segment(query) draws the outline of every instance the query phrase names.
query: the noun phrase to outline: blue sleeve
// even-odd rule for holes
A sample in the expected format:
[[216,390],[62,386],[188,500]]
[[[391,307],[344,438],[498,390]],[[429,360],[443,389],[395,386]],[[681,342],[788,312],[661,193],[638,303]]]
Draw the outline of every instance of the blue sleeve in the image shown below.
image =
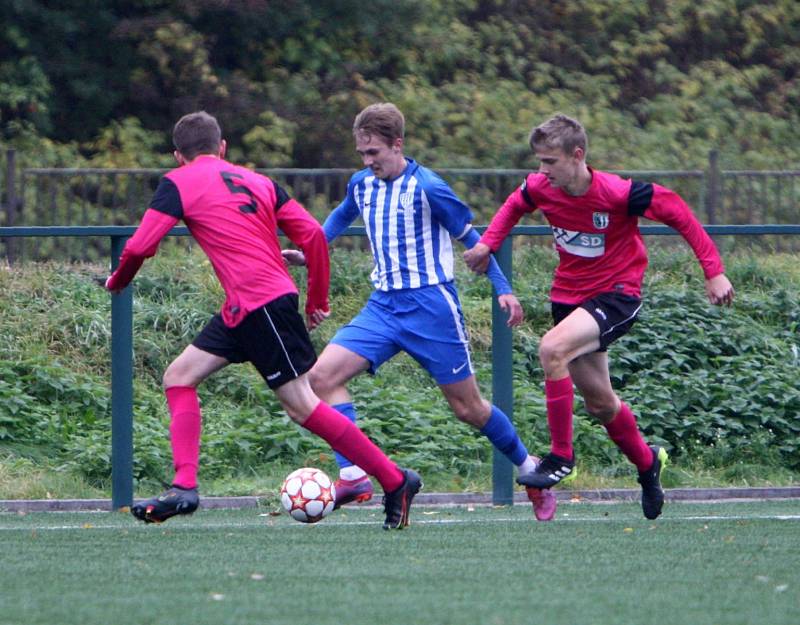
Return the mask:
[[[509,294],[513,292],[512,288],[495,259],[494,255],[491,254],[486,274],[494,287],[497,294],[502,295]],[[474,247],[481,237],[475,229],[469,226],[468,230],[459,240],[464,244],[467,249]]]
[[455,238],[459,239],[463,236],[473,220],[473,216],[468,206],[460,200],[446,182],[434,173],[428,170],[423,180],[423,188],[430,206],[433,217]]
[[354,221],[359,214],[359,209],[353,197],[352,184],[352,179],[348,186],[346,198],[329,214],[323,225],[323,229],[328,243],[332,242],[336,238]]

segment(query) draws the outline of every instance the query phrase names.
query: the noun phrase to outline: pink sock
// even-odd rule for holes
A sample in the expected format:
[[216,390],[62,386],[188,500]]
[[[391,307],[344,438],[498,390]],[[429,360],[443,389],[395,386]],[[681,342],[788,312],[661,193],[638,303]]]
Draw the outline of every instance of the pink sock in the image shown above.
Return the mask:
[[558,380],[545,380],[545,390],[547,417],[551,438],[551,452],[564,458],[571,459],[573,455],[573,410],[574,394],[572,379],[568,376]]
[[171,417],[170,430],[175,475],[172,483],[183,488],[195,488],[197,484],[197,478],[201,429],[201,413],[196,388],[187,386],[175,386],[164,389]]
[[619,411],[612,421],[604,425],[611,439],[637,468],[640,472],[651,468],[653,461],[652,451],[644,440],[638,428],[635,417],[629,407],[623,402]]
[[324,439],[333,449],[352,461],[378,480],[385,492],[392,492],[401,486],[404,480],[404,475],[397,467],[359,428],[343,415],[324,402],[320,402],[303,424],[303,427]]

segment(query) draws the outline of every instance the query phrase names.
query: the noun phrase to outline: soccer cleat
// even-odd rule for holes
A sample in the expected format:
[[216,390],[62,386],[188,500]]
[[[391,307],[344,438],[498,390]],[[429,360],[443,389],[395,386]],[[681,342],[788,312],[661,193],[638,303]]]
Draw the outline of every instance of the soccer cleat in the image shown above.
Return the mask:
[[539,489],[548,489],[554,486],[560,482],[574,478],[575,472],[575,464],[574,455],[572,459],[567,459],[549,452],[542,459],[538,466],[533,472],[518,476],[516,480],[518,484]]
[[160,523],[176,515],[190,515],[198,508],[199,500],[197,489],[185,489],[174,485],[161,495],[133,505],[130,512],[138,519],[147,523]]
[[397,529],[401,529],[409,524],[409,516],[411,503],[414,497],[423,486],[420,476],[414,471],[410,469],[400,469],[404,475],[404,480],[402,485],[394,491],[384,494],[383,499],[384,510],[386,517],[383,526],[384,530]]
[[661,513],[664,501],[664,492],[661,486],[660,480],[663,469],[668,462],[668,454],[664,448],[656,446],[651,446],[654,460],[650,469],[639,472],[639,476],[637,480],[642,487],[642,495],[641,500],[644,516],[648,519],[652,520],[657,518]]
[[334,510],[353,502],[360,503],[366,502],[373,498],[373,486],[369,477],[365,475],[360,478],[353,480],[348,480],[340,478],[335,481],[335,501]]
[[557,502],[555,494],[550,489],[539,489],[530,487],[526,487],[526,492],[529,499],[532,503],[535,517],[538,521],[550,521],[554,518],[557,506]]

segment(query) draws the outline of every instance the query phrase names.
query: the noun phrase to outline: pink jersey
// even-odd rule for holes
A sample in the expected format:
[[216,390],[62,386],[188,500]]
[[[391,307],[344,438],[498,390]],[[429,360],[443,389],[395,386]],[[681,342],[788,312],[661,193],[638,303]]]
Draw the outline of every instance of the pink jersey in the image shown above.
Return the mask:
[[212,156],[201,155],[188,164],[172,170],[163,177],[151,203],[134,235],[126,244],[117,269],[108,281],[107,287],[112,290],[125,288],[146,258],[154,255],[161,240],[181,218],[210,260],[226,296],[221,312],[225,324],[233,328],[251,311],[283,295],[297,293],[297,289],[283,262],[278,235],[278,227],[305,252],[308,268],[308,290],[306,313],[328,309],[329,259],[325,236],[318,222],[269,178]]
[[723,265],[715,245],[684,201],[675,192],[655,184],[632,181],[603,171],[592,170],[592,183],[583,196],[571,196],[562,189],[552,187],[544,174],[530,173],[521,187],[509,196],[492,220],[480,241],[496,251],[522,215],[540,209],[551,226],[559,259],[550,294],[552,301],[569,304],[578,304],[601,293],[616,292],[640,298],[642,281],[647,264],[647,251],[637,225],[640,216],[666,224],[678,231],[693,249],[707,279],[723,273]]

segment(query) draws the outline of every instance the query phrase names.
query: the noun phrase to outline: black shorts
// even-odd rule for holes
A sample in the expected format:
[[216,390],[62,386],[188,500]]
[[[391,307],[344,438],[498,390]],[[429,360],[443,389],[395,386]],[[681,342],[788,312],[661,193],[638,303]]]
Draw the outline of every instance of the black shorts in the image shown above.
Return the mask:
[[251,312],[234,329],[225,325],[220,314],[215,314],[192,343],[196,348],[224,358],[232,363],[251,362],[271,389],[275,389],[307,372],[316,361],[316,354],[302,318],[298,310],[298,295],[289,293]]
[[612,342],[624,335],[629,331],[635,322],[642,305],[641,300],[635,297],[616,293],[604,293],[579,304],[567,304],[555,302],[551,302],[551,310],[555,326],[577,308],[584,308],[596,321],[600,329],[600,347],[597,351],[604,352]]

